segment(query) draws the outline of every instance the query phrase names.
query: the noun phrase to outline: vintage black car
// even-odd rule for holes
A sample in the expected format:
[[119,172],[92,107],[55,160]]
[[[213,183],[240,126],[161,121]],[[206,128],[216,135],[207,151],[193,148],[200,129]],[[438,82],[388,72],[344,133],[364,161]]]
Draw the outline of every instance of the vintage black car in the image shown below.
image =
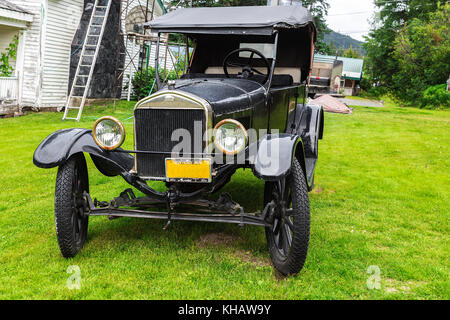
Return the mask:
[[[275,267],[282,275],[297,274],[302,268],[306,259],[309,241],[310,215],[308,192],[313,189],[314,172],[318,154],[318,140],[322,139],[324,122],[322,107],[306,104],[307,91],[316,34],[316,28],[311,14],[301,6],[282,6],[278,7],[242,7],[178,9],[152,21],[147,26],[159,37],[154,68],[159,69],[159,48],[162,35],[172,33],[183,34],[195,47],[189,58],[189,66],[181,79],[164,84],[158,79],[158,91],[137,103],[134,110],[134,151],[120,148],[125,138],[125,129],[118,119],[106,116],[97,120],[92,130],[77,128],[57,131],[45,139],[34,153],[34,165],[43,168],[59,167],[56,180],[55,201],[56,230],[59,247],[64,257],[74,257],[83,246],[87,236],[88,220],[91,216],[127,217],[167,219],[166,229],[173,220],[231,223],[241,226],[252,225],[265,227],[269,252]],[[249,213],[226,193],[217,193],[240,167],[251,169],[255,176],[265,182],[264,201],[259,212]],[[121,176],[128,184],[146,195],[138,198],[130,187],[111,201],[100,201],[90,196],[85,153],[89,153],[98,171],[107,176]],[[165,181],[167,192],[158,192],[148,186],[148,180]]]

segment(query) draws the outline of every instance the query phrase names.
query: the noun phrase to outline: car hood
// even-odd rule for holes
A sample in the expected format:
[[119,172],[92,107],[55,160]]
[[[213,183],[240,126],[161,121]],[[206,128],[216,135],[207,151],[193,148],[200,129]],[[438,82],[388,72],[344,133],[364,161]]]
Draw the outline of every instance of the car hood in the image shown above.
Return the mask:
[[178,91],[183,91],[195,95],[208,101],[212,108],[215,116],[218,116],[231,113],[247,110],[264,101],[266,92],[265,88],[257,82],[245,79],[221,79],[199,78],[195,79],[177,80],[175,84],[174,89]]

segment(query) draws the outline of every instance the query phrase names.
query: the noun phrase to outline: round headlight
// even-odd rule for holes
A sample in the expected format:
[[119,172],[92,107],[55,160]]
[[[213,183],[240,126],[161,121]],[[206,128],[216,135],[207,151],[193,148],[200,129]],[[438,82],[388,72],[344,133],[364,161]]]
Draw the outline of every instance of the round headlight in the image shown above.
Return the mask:
[[105,116],[98,119],[95,123],[92,131],[93,137],[98,146],[103,149],[108,150],[113,150],[121,146],[125,139],[125,130],[121,122],[117,119],[109,116]]
[[231,119],[227,119],[222,121],[217,124],[214,130],[214,141],[217,148],[222,152],[228,155],[233,155],[237,154],[242,151],[246,147],[248,139],[248,135],[246,130],[244,126],[239,122],[235,120]]

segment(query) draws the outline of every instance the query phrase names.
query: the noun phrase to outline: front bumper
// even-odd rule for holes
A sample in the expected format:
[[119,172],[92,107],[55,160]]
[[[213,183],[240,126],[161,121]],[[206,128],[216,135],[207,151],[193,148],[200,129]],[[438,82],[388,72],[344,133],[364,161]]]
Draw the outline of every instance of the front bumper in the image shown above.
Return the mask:
[[263,212],[245,213],[242,207],[231,199],[228,194],[224,193],[216,201],[206,200],[190,200],[184,199],[183,202],[175,204],[170,201],[169,193],[166,202],[147,197],[136,198],[132,190],[128,188],[118,197],[109,202],[93,201],[88,193],[83,194],[86,202],[85,209],[85,215],[90,216],[107,216],[111,219],[122,217],[126,217],[167,220],[168,222],[165,228],[169,225],[172,220],[206,222],[225,223],[236,224],[242,227],[246,225],[250,225],[267,227],[271,226],[272,213],[275,206],[272,202],[266,205]]

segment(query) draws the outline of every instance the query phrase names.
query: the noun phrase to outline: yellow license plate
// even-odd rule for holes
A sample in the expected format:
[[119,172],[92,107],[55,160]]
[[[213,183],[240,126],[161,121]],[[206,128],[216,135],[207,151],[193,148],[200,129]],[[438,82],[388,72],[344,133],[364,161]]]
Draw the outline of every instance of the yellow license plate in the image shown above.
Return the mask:
[[211,159],[176,159],[166,158],[166,176],[170,182],[170,180],[184,180],[207,181],[211,181]]

